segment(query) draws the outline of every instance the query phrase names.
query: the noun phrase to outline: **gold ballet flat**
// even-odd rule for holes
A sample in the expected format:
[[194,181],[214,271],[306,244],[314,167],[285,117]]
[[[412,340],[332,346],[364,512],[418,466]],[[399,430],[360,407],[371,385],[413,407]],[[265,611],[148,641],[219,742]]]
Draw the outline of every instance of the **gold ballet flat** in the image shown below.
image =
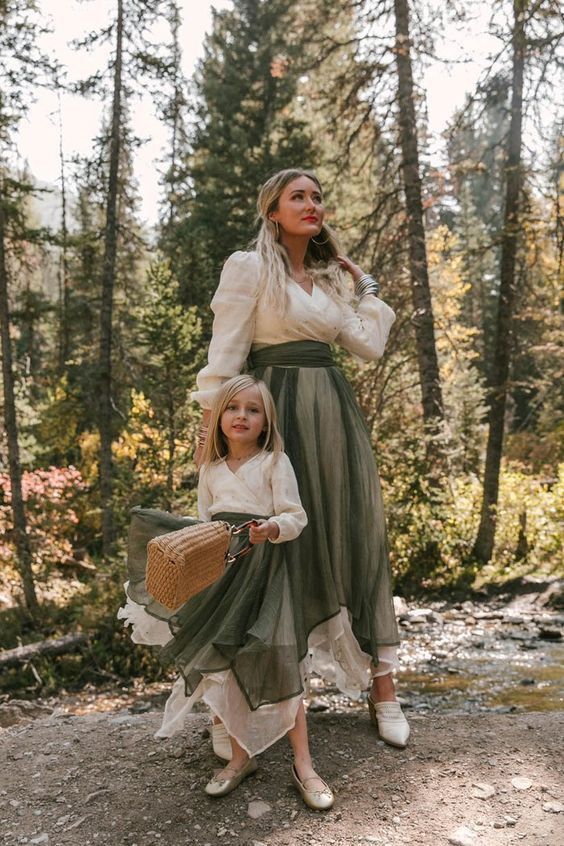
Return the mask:
[[228,767],[224,768],[223,772],[228,772],[232,773],[231,777],[218,779],[215,775],[208,783],[205,787],[205,792],[210,796],[216,798],[224,796],[235,790],[244,779],[256,772],[258,765],[255,758],[250,758],[244,766],[238,770]]
[[315,810],[328,810],[334,805],[334,794],[326,783],[317,776],[315,778],[323,783],[325,787],[321,790],[307,790],[307,782],[314,780],[314,777],[308,778],[301,782],[294,765],[292,767],[292,779],[295,786],[298,790],[303,800],[307,806]]

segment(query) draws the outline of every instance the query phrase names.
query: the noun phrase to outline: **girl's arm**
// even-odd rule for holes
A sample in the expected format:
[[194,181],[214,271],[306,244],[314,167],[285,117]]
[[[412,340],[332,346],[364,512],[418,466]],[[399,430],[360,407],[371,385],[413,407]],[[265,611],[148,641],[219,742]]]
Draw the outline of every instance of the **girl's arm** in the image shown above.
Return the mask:
[[273,456],[272,469],[272,489],[274,509],[274,515],[267,521],[278,526],[279,531],[278,538],[269,538],[274,544],[296,539],[308,523],[308,519],[301,502],[296,477],[291,463],[286,453],[278,453]]
[[213,331],[208,353],[208,363],[200,372],[197,377],[198,390],[192,394],[192,399],[196,401],[205,409],[210,409],[216,392],[224,381],[240,373],[250,350],[254,334],[256,305],[259,283],[259,260],[256,253],[239,251],[229,256],[223,268],[218,287],[211,302],[211,308],[214,314]]

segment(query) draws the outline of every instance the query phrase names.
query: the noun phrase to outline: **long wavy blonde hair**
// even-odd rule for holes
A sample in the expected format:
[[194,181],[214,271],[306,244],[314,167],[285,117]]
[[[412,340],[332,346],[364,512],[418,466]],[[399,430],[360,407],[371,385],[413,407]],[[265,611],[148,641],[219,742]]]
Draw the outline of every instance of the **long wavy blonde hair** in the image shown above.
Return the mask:
[[270,392],[265,383],[251,375],[239,375],[228,380],[220,387],[213,402],[206,440],[203,451],[202,466],[207,465],[219,460],[228,455],[229,450],[227,441],[221,429],[221,418],[225,410],[235,395],[242,391],[255,386],[259,389],[265,412],[266,424],[265,431],[259,436],[258,445],[265,451],[279,452],[283,451],[283,441],[277,426],[277,416],[274,401]]
[[[257,221],[260,227],[254,246],[261,260],[261,288],[265,303],[270,307],[282,314],[286,311],[287,301],[287,282],[291,275],[291,268],[287,251],[278,239],[278,229],[275,223],[268,217],[277,209],[280,196],[288,184],[298,178],[305,176],[314,182],[322,195],[322,187],[315,173],[305,170],[292,168],[279,171],[268,179],[261,188],[257,199]],[[304,261],[305,266],[316,284],[335,299],[349,300],[348,290],[344,275],[335,258],[341,251],[337,237],[331,228],[324,223],[319,234],[309,241]]]

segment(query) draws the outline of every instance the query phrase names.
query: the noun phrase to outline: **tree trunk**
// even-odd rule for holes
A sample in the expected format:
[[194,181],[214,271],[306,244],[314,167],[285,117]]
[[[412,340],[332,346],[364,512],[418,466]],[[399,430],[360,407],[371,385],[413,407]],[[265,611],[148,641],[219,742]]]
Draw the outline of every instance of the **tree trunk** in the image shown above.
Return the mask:
[[501,244],[500,286],[496,328],[496,338],[489,398],[489,428],[484,475],[484,484],[480,524],[472,555],[485,564],[491,559],[494,545],[501,459],[502,455],[507,388],[510,365],[511,341],[511,331],[515,290],[515,273],[520,217],[520,199],[522,184],[521,162],[523,81],[525,58],[525,10],[528,0],[513,0],[514,21],[512,39],[513,58],[511,115],[505,168],[506,188],[504,220]]
[[19,452],[18,433],[14,392],[14,383],[10,337],[10,321],[8,301],[8,281],[5,250],[5,234],[4,193],[0,182],[0,332],[1,336],[5,426],[7,435],[9,470],[11,489],[11,506],[13,514],[15,547],[17,563],[23,588],[26,607],[33,618],[38,615],[39,608],[34,583],[31,563],[32,559],[29,537],[27,533],[26,518],[22,490],[22,479]]
[[100,486],[102,513],[102,542],[103,554],[106,558],[111,554],[113,545],[112,477],[113,473],[112,458],[113,427],[112,378],[112,317],[117,248],[117,210],[120,148],[121,144],[123,5],[122,0],[118,0],[118,10],[116,36],[116,55],[115,59],[108,187],[102,275],[102,291],[100,337],[99,378],[100,391],[99,396],[100,470]]
[[428,464],[434,476],[433,468],[443,466],[444,451],[440,438],[444,416],[437,354],[435,340],[434,320],[429,282],[424,226],[421,181],[419,170],[417,126],[414,102],[413,81],[410,48],[408,0],[394,0],[399,109],[399,132],[402,155],[402,172],[406,201],[408,232],[409,263],[419,375],[422,395],[423,416],[426,433],[426,451]]
[[58,94],[59,120],[59,151],[60,173],[61,205],[61,236],[62,240],[59,270],[59,360],[58,364],[59,374],[64,374],[65,364],[69,357],[70,346],[69,329],[69,292],[68,265],[68,240],[67,217],[66,187],[63,139],[62,110],[60,93],[59,89]]

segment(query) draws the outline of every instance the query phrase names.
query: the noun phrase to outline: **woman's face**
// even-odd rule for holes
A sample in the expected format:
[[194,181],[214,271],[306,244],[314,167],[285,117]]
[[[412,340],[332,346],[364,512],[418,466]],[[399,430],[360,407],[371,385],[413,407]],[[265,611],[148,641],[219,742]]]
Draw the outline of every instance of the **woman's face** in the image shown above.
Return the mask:
[[278,201],[277,209],[269,215],[270,219],[277,222],[281,232],[291,236],[302,236],[313,237],[320,233],[324,218],[325,211],[320,190],[316,183],[307,176],[302,176],[293,180],[286,185]]

